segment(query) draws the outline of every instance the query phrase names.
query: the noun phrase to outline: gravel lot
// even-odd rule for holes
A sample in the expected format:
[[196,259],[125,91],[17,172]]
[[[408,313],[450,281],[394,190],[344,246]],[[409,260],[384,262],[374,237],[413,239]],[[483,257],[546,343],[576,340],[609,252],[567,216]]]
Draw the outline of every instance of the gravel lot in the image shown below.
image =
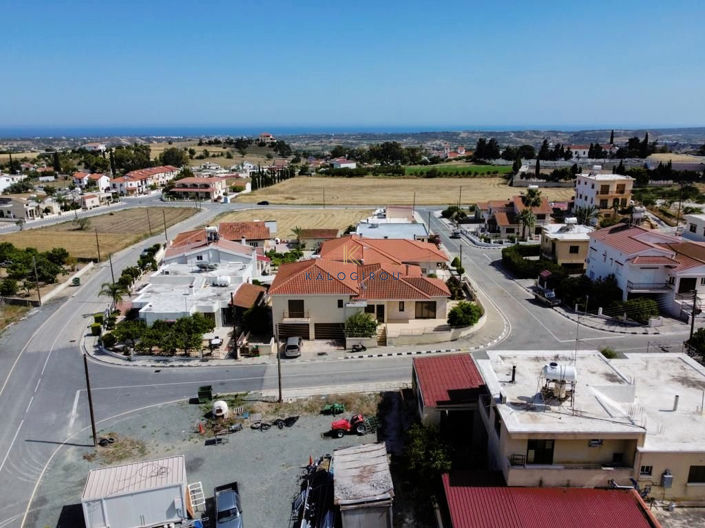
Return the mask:
[[[299,488],[298,478],[311,456],[316,458],[339,448],[377,441],[376,435],[356,436],[348,435],[341,439],[331,439],[321,435],[330,428],[331,417],[318,415],[301,417],[293,427],[280,430],[275,427],[263,432],[246,428],[229,436],[226,445],[206,446],[203,438],[195,432],[197,423],[202,416],[201,407],[184,402],[151,409],[117,420],[102,428],[101,434],[113,433],[130,440],[131,444],[124,454],[129,456],[124,462],[140,459],[149,459],[182,453],[186,455],[188,482],[201,481],[207,496],[211,495],[214,486],[237,480],[240,485],[245,526],[254,527],[275,527],[288,526],[291,502]],[[106,456],[85,445],[90,439],[90,431],[82,437],[74,440],[75,444],[66,446],[53,461],[38,490],[27,525],[33,527],[81,528],[83,524],[80,497],[88,470],[105,465]],[[112,452],[110,459],[119,458],[120,454]]]

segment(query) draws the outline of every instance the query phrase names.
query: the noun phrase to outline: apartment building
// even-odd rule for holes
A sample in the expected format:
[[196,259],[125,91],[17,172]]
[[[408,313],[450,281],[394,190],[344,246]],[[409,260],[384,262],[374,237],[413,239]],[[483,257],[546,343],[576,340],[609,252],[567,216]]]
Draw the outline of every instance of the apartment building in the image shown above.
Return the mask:
[[601,166],[594,166],[592,171],[587,174],[583,173],[576,176],[574,207],[590,208],[594,206],[605,216],[611,216],[613,208],[627,207],[631,201],[634,179],[628,176],[613,174],[601,174]]
[[564,267],[567,271],[580,272],[585,269],[585,261],[587,257],[590,239],[589,235],[593,232],[594,228],[578,224],[576,218],[566,218],[565,224],[549,224],[543,226],[540,242],[541,252],[544,257]]
[[633,478],[655,498],[670,500],[701,501],[705,499],[705,445],[701,440],[705,434],[705,421],[701,387],[705,386],[705,368],[685,354],[628,353],[623,359],[606,360],[598,351],[569,351],[555,352],[490,350],[487,358],[476,361],[489,392],[489,396],[481,396],[478,411],[487,433],[488,463],[490,469],[501,471],[507,486],[608,487],[612,485],[628,485]]
[[124,195],[144,194],[148,192],[153,188],[164,186],[167,182],[173,179],[178,173],[179,169],[172,166],[158,166],[129,172],[124,176],[111,179],[111,185],[112,191]]
[[175,182],[175,186],[169,190],[169,193],[180,199],[191,200],[201,200],[216,201],[222,198],[227,192],[227,182],[225,178],[217,177],[186,177]]

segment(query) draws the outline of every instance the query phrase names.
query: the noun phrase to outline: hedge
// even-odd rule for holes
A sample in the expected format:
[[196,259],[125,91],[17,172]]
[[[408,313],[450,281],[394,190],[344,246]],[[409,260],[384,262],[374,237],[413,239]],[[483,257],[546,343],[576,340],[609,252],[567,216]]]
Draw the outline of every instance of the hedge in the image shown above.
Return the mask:
[[502,264],[518,278],[537,278],[539,274],[544,270],[548,270],[558,276],[563,276],[565,273],[561,266],[551,261],[542,258],[538,260],[528,260],[523,257],[528,256],[534,256],[539,255],[540,249],[538,245],[513,245],[502,249]]
[[477,323],[477,322],[483,314],[483,309],[478,304],[464,301],[462,301],[450,310],[447,321],[450,326],[455,327],[464,327],[471,326]]

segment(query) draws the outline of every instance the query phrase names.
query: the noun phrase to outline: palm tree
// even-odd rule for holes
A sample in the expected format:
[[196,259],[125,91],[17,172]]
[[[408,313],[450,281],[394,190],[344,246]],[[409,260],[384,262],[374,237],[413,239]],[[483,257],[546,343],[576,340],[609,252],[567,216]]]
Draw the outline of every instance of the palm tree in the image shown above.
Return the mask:
[[526,230],[528,227],[530,233],[532,232],[534,227],[536,223],[536,215],[528,208],[521,211],[518,218],[519,222],[522,226],[522,238],[526,239]]
[[115,308],[120,301],[122,301],[124,295],[128,293],[126,288],[122,284],[109,282],[101,284],[101,289],[98,294],[100,296],[104,296],[111,297],[113,301],[113,308]]
[[301,240],[303,232],[303,228],[299,227],[300,226],[296,226],[292,228],[291,233],[291,234],[295,236],[297,243],[298,246],[302,245],[301,244]]
[[541,191],[536,188],[528,188],[526,193],[522,197],[522,203],[527,207],[537,207],[541,205],[542,201],[541,195]]
[[596,206],[591,205],[589,206],[579,206],[575,208],[574,212],[575,216],[580,224],[585,225],[592,225],[592,220],[596,218],[598,214],[598,210]]

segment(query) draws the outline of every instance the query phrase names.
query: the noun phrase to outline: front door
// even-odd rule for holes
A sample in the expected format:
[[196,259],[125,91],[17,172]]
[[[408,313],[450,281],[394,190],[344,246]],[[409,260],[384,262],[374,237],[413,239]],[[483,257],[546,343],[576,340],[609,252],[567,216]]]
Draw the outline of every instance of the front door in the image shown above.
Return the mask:
[[385,305],[383,304],[379,304],[377,305],[376,306],[376,318],[378,322],[383,323],[384,323],[385,319]]

